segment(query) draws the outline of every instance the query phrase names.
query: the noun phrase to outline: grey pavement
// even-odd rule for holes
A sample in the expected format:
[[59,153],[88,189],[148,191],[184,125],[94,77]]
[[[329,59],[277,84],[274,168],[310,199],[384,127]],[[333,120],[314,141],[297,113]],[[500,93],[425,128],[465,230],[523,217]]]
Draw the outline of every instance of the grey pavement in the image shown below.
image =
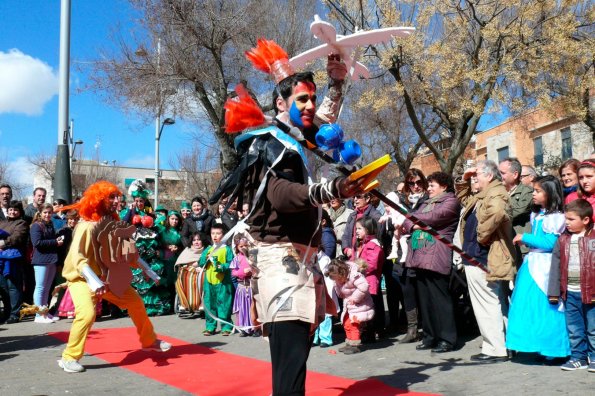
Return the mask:
[[[469,356],[480,352],[480,337],[461,341],[460,349],[437,356],[428,351],[415,351],[415,344],[397,344],[397,335],[367,345],[362,353],[355,355],[332,354],[341,344],[328,348],[313,347],[308,364],[310,370],[356,379],[374,378],[400,389],[449,395],[586,395],[595,393],[595,374],[586,371],[564,372],[557,366],[547,366],[537,362],[532,355],[523,355],[511,362],[488,364],[478,364],[470,361]],[[59,341],[47,335],[47,332],[68,331],[72,320],[62,320],[54,324],[36,324],[29,320],[20,323],[0,326],[0,364],[2,376],[0,395],[186,395],[183,391],[109,364],[88,354],[80,361],[87,369],[86,373],[68,374],[59,369],[55,361],[60,358],[63,346]],[[182,319],[172,315],[152,318],[157,333],[180,339],[193,344],[201,344],[218,350],[268,361],[268,344],[261,338],[241,337],[203,336],[204,319]],[[133,326],[129,318],[113,319],[106,318],[96,323],[93,328],[126,327]]]

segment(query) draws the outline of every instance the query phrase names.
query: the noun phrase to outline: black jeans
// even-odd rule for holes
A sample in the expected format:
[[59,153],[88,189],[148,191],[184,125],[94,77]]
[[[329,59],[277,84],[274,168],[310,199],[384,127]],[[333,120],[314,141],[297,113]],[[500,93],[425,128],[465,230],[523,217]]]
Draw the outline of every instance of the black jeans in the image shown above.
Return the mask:
[[305,396],[306,365],[312,342],[310,334],[310,323],[296,320],[270,323],[265,324],[267,330],[269,334],[269,339],[272,367],[272,378],[273,396]]

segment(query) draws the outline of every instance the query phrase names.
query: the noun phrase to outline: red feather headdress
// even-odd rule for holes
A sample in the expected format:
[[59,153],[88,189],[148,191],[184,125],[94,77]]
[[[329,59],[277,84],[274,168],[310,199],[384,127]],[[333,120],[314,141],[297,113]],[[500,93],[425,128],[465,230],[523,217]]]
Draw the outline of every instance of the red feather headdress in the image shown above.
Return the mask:
[[284,79],[296,73],[289,62],[289,58],[285,50],[272,40],[258,39],[257,46],[249,51],[244,52],[246,56],[256,69],[272,75],[276,83],[277,84]]
[[235,89],[238,96],[235,98],[228,98],[224,106],[226,111],[225,116],[225,129],[226,133],[235,133],[240,132],[248,128],[252,128],[263,124],[266,122],[265,115],[246,89],[242,84],[238,84]]

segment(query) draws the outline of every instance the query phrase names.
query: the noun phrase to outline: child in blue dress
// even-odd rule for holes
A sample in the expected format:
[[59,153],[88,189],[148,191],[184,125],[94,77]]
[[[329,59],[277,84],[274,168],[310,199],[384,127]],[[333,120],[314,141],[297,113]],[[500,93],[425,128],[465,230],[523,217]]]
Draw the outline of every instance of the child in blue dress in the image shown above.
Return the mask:
[[530,250],[525,258],[517,276],[511,302],[506,340],[507,348],[514,351],[538,353],[548,358],[565,357],[570,354],[569,338],[566,329],[565,315],[561,306],[554,306],[549,303],[547,294],[553,246],[565,228],[565,218],[563,212],[563,195],[560,182],[552,175],[537,178],[534,182],[533,209],[531,216],[532,232],[516,235],[512,242],[525,244]]

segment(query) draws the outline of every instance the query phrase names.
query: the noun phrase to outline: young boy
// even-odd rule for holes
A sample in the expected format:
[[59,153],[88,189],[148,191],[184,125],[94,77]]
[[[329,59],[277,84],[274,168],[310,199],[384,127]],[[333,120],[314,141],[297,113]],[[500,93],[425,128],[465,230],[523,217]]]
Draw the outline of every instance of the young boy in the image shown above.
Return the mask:
[[231,320],[233,291],[233,285],[231,277],[230,264],[233,258],[233,251],[225,244],[219,246],[224,234],[224,224],[214,223],[211,227],[211,237],[213,244],[204,250],[199,261],[199,266],[205,268],[205,273],[203,286],[204,290],[204,297],[203,304],[205,309],[206,325],[203,335],[210,336],[215,334],[217,326],[217,322],[213,316],[226,322],[221,324],[221,335],[226,336],[230,335],[233,328]]
[[561,366],[561,370],[570,371],[588,368],[588,372],[595,372],[595,234],[593,230],[593,209],[587,200],[578,199],[567,204],[565,212],[567,233],[560,236],[554,248],[553,252],[548,294],[551,303],[558,303],[560,296],[565,302],[565,310],[567,326],[571,347],[571,357],[569,361]]

